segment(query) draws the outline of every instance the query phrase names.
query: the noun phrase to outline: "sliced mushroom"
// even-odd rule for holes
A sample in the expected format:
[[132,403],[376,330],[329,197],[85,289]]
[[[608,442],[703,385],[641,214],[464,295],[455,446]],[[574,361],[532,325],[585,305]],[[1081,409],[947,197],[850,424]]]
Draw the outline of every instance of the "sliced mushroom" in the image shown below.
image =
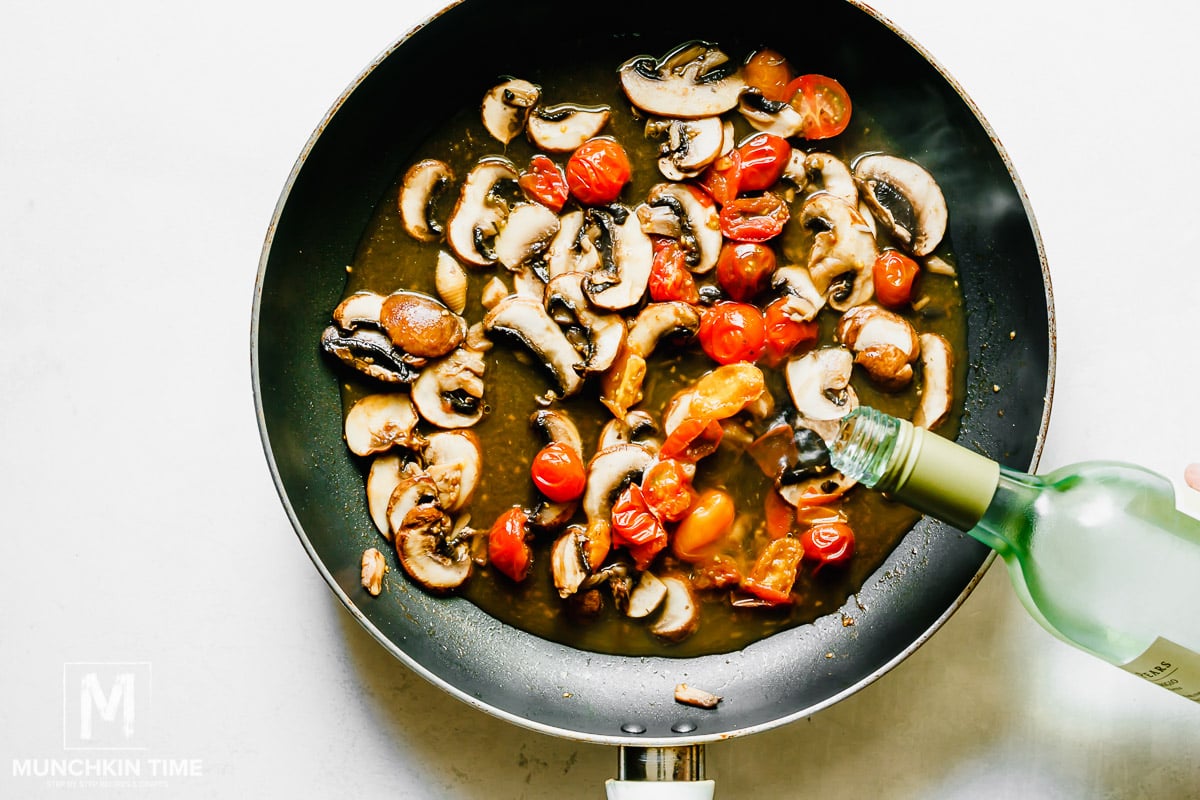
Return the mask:
[[[633,480],[640,480],[642,474],[654,460],[654,456],[645,448],[633,443],[618,445],[599,452],[588,462],[586,489],[581,503],[587,519],[587,530],[586,537],[590,542],[607,540],[612,505],[620,491]],[[589,564],[595,568],[599,565],[596,559],[589,555]]]
[[641,401],[643,395],[642,388],[646,373],[647,364],[646,360],[662,338],[684,336],[690,338],[698,332],[700,320],[699,313],[691,304],[675,301],[649,304],[640,312],[631,327],[624,343],[612,365],[604,374],[601,381],[601,402],[619,419],[624,419],[629,409]]
[[587,541],[580,526],[572,526],[554,542],[551,553],[551,567],[554,584],[559,596],[564,599],[576,593],[589,575],[590,571],[587,564],[586,549]]
[[853,207],[857,207],[859,203],[858,189],[849,167],[842,161],[829,153],[821,152],[806,153],[795,148],[784,174],[806,192],[825,191],[837,197]]
[[637,410],[628,412],[623,418],[615,418],[606,423],[601,433],[597,450],[603,450],[620,444],[633,443],[641,446],[653,453],[657,453],[662,443],[660,428],[652,415],[644,411]]
[[804,130],[804,118],[790,103],[766,99],[758,90],[748,90],[741,94],[738,103],[739,111],[751,126],[757,130],[787,138],[799,135]]
[[912,421],[915,426],[933,430],[945,421],[950,412],[952,395],[951,384],[953,373],[953,355],[949,344],[945,338],[940,335],[931,333],[923,333],[919,335],[923,382],[920,403]]
[[670,642],[679,642],[691,635],[697,629],[699,621],[698,605],[690,583],[686,578],[676,575],[670,575],[660,578],[666,588],[662,614],[650,629],[655,636]]
[[873,303],[854,307],[845,313],[838,322],[837,333],[842,343],[855,354],[855,362],[861,365],[876,382],[890,390],[900,389],[911,381],[913,374],[912,364],[920,353],[920,344],[916,333],[906,319]]
[[637,210],[644,233],[660,233],[662,229],[651,226],[651,230],[647,230],[647,222],[666,211],[677,220],[677,232],[663,234],[677,237],[689,268],[693,273],[702,274],[707,273],[716,265],[723,241],[717,206],[700,193],[683,183],[659,183],[652,187],[647,195],[646,203]]
[[457,314],[462,314],[465,309],[467,296],[468,282],[466,273],[462,266],[452,255],[445,251],[439,251],[435,269],[435,287],[440,298],[450,310]]
[[346,417],[344,431],[348,448],[356,455],[365,456],[386,451],[395,446],[413,449],[419,445],[421,439],[414,433],[418,419],[408,395],[398,393],[382,393],[364,396],[354,403]]
[[552,279],[557,276],[571,272],[590,272],[600,266],[600,256],[591,238],[586,235],[584,213],[581,209],[564,213],[559,220],[559,229],[551,241],[545,255],[548,277]]
[[945,233],[948,217],[948,211],[942,191],[931,174],[915,162],[885,154],[870,154],[859,158],[854,164],[853,173],[861,188],[863,198],[879,220],[916,256],[925,256],[932,252],[941,241]]
[[469,427],[479,421],[484,413],[483,397],[485,389],[483,376],[487,367],[481,352],[465,347],[460,347],[441,359],[425,368],[411,388],[412,401],[421,417],[432,424],[445,429],[455,429]]
[[436,593],[445,593],[458,587],[469,577],[472,566],[468,541],[464,538],[451,542],[448,537],[451,527],[451,519],[434,505],[420,505],[409,513],[396,533],[396,548],[400,563],[410,577],[428,591]]
[[559,221],[554,212],[539,203],[520,203],[513,207],[494,243],[494,248],[497,260],[510,271],[516,271],[519,267],[532,261],[543,253],[559,227]]
[[556,380],[560,394],[565,397],[577,393],[584,383],[581,374],[583,366],[578,353],[563,331],[548,314],[540,301],[514,294],[505,298],[489,311],[483,321],[487,331],[504,333],[514,337],[532,351],[549,370]]
[[411,166],[404,176],[398,202],[398,206],[403,227],[408,234],[419,241],[428,242],[437,240],[443,233],[443,227],[434,217],[434,206],[443,192],[456,179],[452,169],[444,162],[434,159],[424,159]]
[[713,44],[699,41],[691,41],[678,46],[659,59],[648,56],[634,57],[619,68],[620,81],[625,94],[633,105],[645,112],[664,117],[693,118],[716,116],[734,107],[745,85],[738,66]]
[[497,258],[489,243],[498,234],[509,212],[509,205],[499,193],[504,182],[515,182],[520,176],[513,162],[501,157],[491,156],[481,159],[464,180],[455,206],[448,220],[446,228],[446,241],[459,259],[469,265],[486,266],[495,263]]
[[[589,304],[583,288],[586,274],[576,272],[561,275],[552,279],[546,284],[544,292],[544,303],[548,312],[560,323],[577,324],[584,334],[583,347],[580,351],[584,359],[584,370],[589,373],[602,372],[608,369],[618,354],[625,340],[627,331],[623,317],[614,313],[597,313]],[[566,319],[559,319],[560,314],[565,315]]]
[[411,384],[419,374],[418,365],[411,356],[396,348],[384,332],[361,327],[351,332],[345,332],[335,325],[329,325],[321,336],[321,347],[323,351],[363,374],[389,384]]
[[857,483],[853,480],[837,470],[829,470],[796,482],[782,482],[778,487],[779,495],[790,505],[797,507],[810,503],[813,495],[825,498],[834,497],[842,495]]
[[384,300],[384,296],[375,292],[365,291],[360,291],[352,294],[341,301],[334,311],[332,316],[335,324],[343,331],[353,331],[363,327],[379,329]]
[[808,260],[808,268],[813,284],[834,310],[843,311],[870,299],[874,291],[872,271],[876,255],[876,244],[873,234],[856,208],[827,192],[818,192],[805,201],[801,213],[801,222],[815,233]]
[[799,322],[812,320],[825,304],[825,298],[822,292],[818,291],[807,268],[798,266],[786,266],[777,268],[772,277],[772,284],[774,288],[783,290],[786,300],[783,313]]
[[470,500],[477,488],[482,471],[482,451],[478,438],[470,430],[448,430],[434,433],[428,436],[427,444],[423,452],[425,472],[437,487],[439,508],[451,513],[462,510]]
[[395,541],[395,537],[412,511],[421,505],[436,506],[438,495],[437,487],[427,475],[419,472],[403,473],[388,501],[386,514],[390,540]]
[[366,493],[369,514],[380,533],[390,542],[392,538],[392,533],[388,518],[388,510],[391,498],[403,478],[410,474],[406,469],[406,465],[413,463],[392,452],[388,452],[375,457],[372,462],[366,483]]
[[661,606],[667,595],[667,585],[650,571],[642,572],[637,584],[630,594],[628,607],[626,613],[630,618],[644,618],[648,616]]
[[600,267],[589,273],[583,287],[591,302],[602,309],[621,310],[637,305],[646,291],[653,260],[653,245],[650,239],[642,230],[636,215],[620,205],[612,205],[605,208],[589,208],[587,218],[595,232],[594,243],[600,255]]
[[525,80],[512,78],[497,85],[488,91],[482,102],[482,120],[489,133],[505,145],[512,141],[524,128],[531,111],[540,98],[540,87]]
[[843,347],[825,347],[789,360],[785,369],[788,388],[794,406],[806,425],[819,433],[827,443],[836,436],[841,418],[859,406],[857,395],[849,383],[853,368],[853,354]]
[[405,291],[399,291],[387,296],[382,303],[380,322],[395,346],[414,356],[422,358],[436,358],[444,355],[460,345],[465,338],[467,329],[466,321],[438,300],[421,293]]
[[526,123],[526,132],[531,141],[542,151],[560,153],[572,152],[589,139],[599,134],[612,116],[609,106],[579,106],[571,104],[539,107],[533,110]]
[[661,139],[659,164],[661,173],[670,180],[675,181],[697,176],[722,153],[725,143],[725,132],[723,120],[718,116],[695,119],[651,119],[645,124],[646,138]]

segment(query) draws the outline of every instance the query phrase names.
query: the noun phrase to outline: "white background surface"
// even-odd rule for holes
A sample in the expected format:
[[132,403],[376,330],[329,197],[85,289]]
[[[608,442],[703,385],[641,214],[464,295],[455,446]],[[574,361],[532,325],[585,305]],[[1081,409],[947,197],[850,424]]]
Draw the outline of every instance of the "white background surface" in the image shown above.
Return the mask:
[[[2,797],[106,796],[13,773],[18,761],[63,759],[63,664],[70,662],[147,662],[154,677],[149,757],[195,761],[200,773],[127,793],[144,797],[249,797],[527,798],[596,797],[617,766],[615,750],[530,733],[463,706],[392,660],[338,605],[301,548],[279,504],[260,449],[251,393],[248,340],[252,292],[262,242],[280,191],[303,144],[336,97],[377,54],[437,6],[438,2],[245,3],[7,2],[0,9],[0,380],[0,785]],[[1192,3],[1159,1],[1062,4],[1031,0],[972,5],[952,0],[892,0],[875,6],[930,50],[972,96],[1004,143],[1037,215],[1053,278],[1058,330],[1057,389],[1042,469],[1100,456],[1136,461],[1175,475],[1200,455],[1196,190],[1200,183],[1196,98],[1200,92]],[[884,679],[810,720],[707,748],[719,798],[780,797],[858,798],[1182,798],[1200,784],[1200,708],[1061,645],[1023,614],[998,565],[939,634]]]

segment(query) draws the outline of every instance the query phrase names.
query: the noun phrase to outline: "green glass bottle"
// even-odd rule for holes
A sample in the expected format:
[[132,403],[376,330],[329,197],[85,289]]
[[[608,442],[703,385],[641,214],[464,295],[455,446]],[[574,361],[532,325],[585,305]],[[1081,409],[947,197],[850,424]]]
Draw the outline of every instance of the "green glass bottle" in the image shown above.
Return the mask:
[[1003,558],[1020,599],[1032,615],[1058,638],[1190,699],[1200,703],[1200,519],[1177,508],[1176,492],[1169,479],[1134,465],[1103,461],[1080,463],[1039,477],[1014,471],[939,436],[871,408],[861,407],[846,417],[831,450],[832,466],[854,479],[920,511],[954,525],[995,550]]

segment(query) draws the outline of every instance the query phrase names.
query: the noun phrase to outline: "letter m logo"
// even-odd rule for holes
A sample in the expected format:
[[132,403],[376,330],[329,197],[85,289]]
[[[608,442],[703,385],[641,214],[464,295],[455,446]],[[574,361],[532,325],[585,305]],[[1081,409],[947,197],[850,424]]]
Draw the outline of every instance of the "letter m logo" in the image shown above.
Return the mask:
[[143,750],[146,745],[145,724],[148,720],[150,693],[150,664],[142,662],[130,663],[69,663],[64,665],[64,749]]

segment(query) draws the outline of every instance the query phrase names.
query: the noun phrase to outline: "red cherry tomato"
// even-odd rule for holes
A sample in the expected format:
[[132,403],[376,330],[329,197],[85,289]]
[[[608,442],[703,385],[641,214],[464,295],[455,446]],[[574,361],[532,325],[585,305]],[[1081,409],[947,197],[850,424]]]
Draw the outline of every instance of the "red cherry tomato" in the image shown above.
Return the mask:
[[631,178],[631,164],[622,146],[614,139],[607,137],[598,137],[586,141],[570,156],[566,168],[566,180],[571,194],[582,203],[592,205],[610,203],[617,199],[622,189]]
[[769,192],[757,196],[741,197],[724,204],[719,216],[720,229],[725,237],[734,241],[749,242],[762,242],[777,236],[782,230],[789,217],[788,205],[778,196]]
[[758,133],[742,143],[736,150],[740,157],[741,167],[739,191],[760,191],[770,188],[780,179],[788,163],[792,148],[784,138],[768,133]]
[[764,311],[766,341],[765,345],[764,360],[770,366],[776,366],[798,349],[803,344],[816,341],[819,335],[819,326],[815,320],[804,321],[792,318],[788,313],[787,308],[789,299],[785,297],[778,299],[767,305]]
[[855,546],[855,539],[853,531],[848,524],[840,522],[833,522],[814,525],[803,533],[800,538],[805,557],[818,562],[817,569],[828,564],[843,564],[852,557]]
[[782,538],[790,533],[793,525],[794,515],[794,510],[775,489],[767,489],[764,500],[764,516],[766,532],[772,540]]
[[692,571],[692,582],[694,587],[699,590],[717,590],[729,588],[738,585],[743,578],[735,560],[727,555],[717,554],[702,563],[695,565]]
[[743,75],[747,85],[757,90],[767,99],[779,102],[786,102],[791,98],[786,92],[786,87],[793,78],[792,69],[783,55],[773,50],[765,48],[756,51],[749,56],[743,68]]
[[784,536],[768,543],[756,560],[748,575],[741,581],[741,588],[770,604],[783,604],[791,602],[791,593],[799,565],[806,553],[800,542],[792,537]]
[[731,528],[735,517],[735,503],[730,495],[718,489],[709,489],[702,493],[679,524],[671,538],[672,550],[677,557],[687,562],[699,562],[707,559],[716,545]]
[[498,570],[514,581],[522,581],[528,576],[532,563],[532,552],[526,540],[529,532],[527,515],[523,509],[515,507],[503,513],[494,523],[488,534],[488,552],[489,562]]
[[694,304],[699,301],[699,293],[694,279],[686,264],[686,256],[677,240],[667,237],[655,237],[653,260],[648,285],[649,294],[654,302],[679,301]]
[[534,458],[531,469],[531,477],[536,488],[550,500],[557,503],[574,501],[583,495],[586,482],[586,471],[580,456],[569,446],[561,442],[553,442],[542,448]]
[[540,203],[556,213],[560,212],[569,195],[569,190],[566,178],[561,168],[545,155],[537,154],[532,157],[529,169],[520,175],[518,181],[519,186],[530,199]]
[[914,283],[920,270],[915,261],[895,249],[888,249],[879,253],[874,263],[872,275],[874,283],[875,295],[879,303],[890,308],[898,308],[909,304],[912,298]]
[[720,205],[724,205],[736,198],[740,190],[741,168],[741,157],[736,149],[718,157],[702,174],[699,185]]
[[801,135],[805,139],[823,139],[838,135],[848,126],[852,109],[850,98],[840,83],[832,78],[815,74],[799,76],[787,86],[785,92],[791,105],[804,119]]
[[631,483],[619,494],[611,509],[613,543],[621,545],[641,545],[658,538],[662,529],[661,523],[648,506],[639,484]]
[[681,461],[666,459],[655,463],[644,473],[641,485],[642,495],[649,509],[661,519],[668,522],[677,522],[685,516],[696,497],[689,477]]
[[762,355],[765,344],[765,322],[762,314],[755,306],[744,303],[727,301],[718,303],[703,312],[698,337],[701,347],[708,356],[719,364],[732,364],[738,362],[754,362]]
[[726,242],[721,249],[716,267],[716,278],[725,293],[735,300],[747,301],[770,286],[771,277],[776,267],[776,257],[774,251],[762,244],[754,242]]

